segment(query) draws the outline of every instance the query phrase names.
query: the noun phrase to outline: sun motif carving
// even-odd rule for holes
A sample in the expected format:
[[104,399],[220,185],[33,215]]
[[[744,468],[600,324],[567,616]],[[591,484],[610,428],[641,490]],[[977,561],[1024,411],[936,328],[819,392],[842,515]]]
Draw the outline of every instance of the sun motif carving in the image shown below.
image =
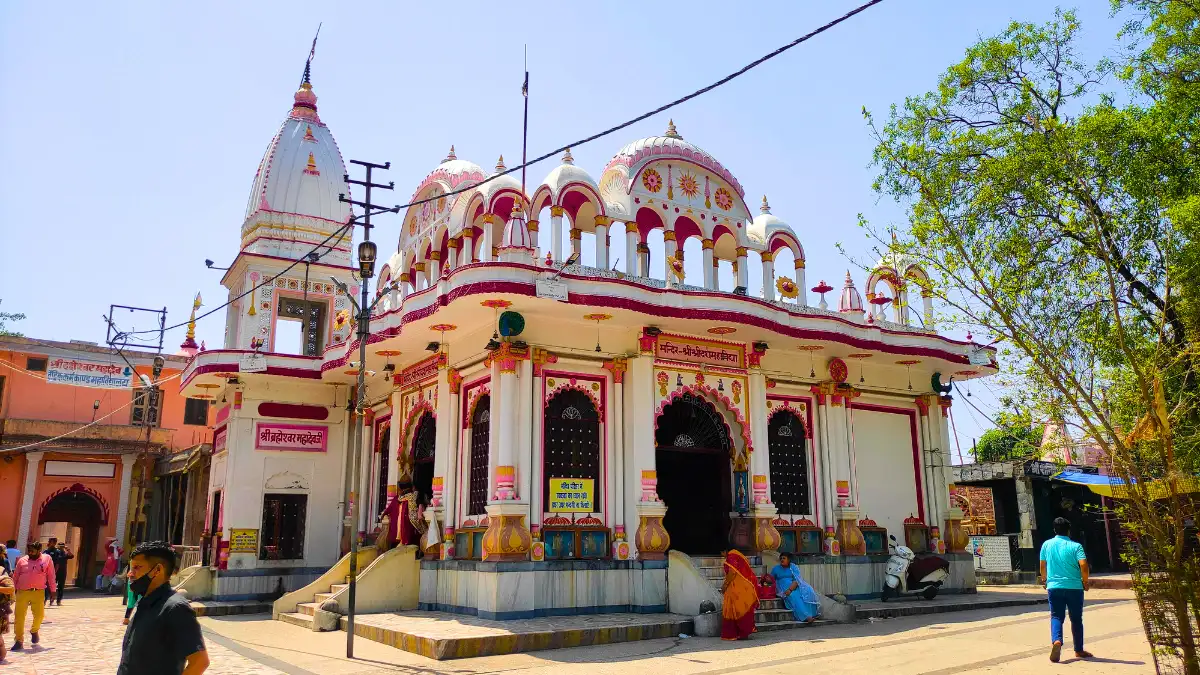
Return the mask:
[[694,174],[685,171],[680,173],[678,184],[679,188],[684,195],[690,199],[696,197],[699,191],[699,186]]
[[642,177],[642,184],[647,190],[653,193],[659,192],[662,188],[663,181],[661,175],[655,170],[651,168],[644,171]]
[[733,205],[733,201],[731,193],[725,188],[718,188],[713,195],[714,200],[718,206],[724,210],[729,210]]
[[786,276],[782,276],[777,279],[776,284],[777,289],[783,297],[791,299],[797,297],[799,293],[799,289],[793,280]]

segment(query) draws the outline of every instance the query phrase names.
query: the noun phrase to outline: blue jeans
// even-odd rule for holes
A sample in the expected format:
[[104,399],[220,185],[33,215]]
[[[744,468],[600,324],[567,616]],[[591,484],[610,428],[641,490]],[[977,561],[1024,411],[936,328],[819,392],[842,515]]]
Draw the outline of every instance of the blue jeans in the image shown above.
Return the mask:
[[1063,625],[1065,617],[1069,612],[1074,650],[1080,653],[1084,648],[1084,630],[1082,616],[1084,593],[1083,589],[1050,589],[1048,593],[1051,616],[1051,632],[1052,642],[1063,642]]

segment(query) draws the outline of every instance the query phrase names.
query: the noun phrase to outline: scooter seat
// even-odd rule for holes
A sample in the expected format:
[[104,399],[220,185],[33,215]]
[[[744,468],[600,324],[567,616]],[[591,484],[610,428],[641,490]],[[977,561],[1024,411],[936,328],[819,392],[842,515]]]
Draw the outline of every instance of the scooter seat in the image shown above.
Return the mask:
[[911,563],[907,571],[908,578],[910,584],[914,581],[918,581],[933,573],[939,569],[948,573],[950,565],[948,561],[936,555],[925,556],[919,557]]

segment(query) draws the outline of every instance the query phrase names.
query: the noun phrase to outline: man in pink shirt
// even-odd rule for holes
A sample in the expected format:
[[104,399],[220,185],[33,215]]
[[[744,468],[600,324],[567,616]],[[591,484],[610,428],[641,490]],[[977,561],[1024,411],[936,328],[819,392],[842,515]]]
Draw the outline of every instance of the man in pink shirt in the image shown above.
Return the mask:
[[49,555],[42,554],[42,546],[40,542],[35,541],[28,544],[27,555],[19,557],[12,576],[16,588],[14,610],[16,615],[15,626],[15,640],[12,651],[22,651],[27,605],[33,612],[33,624],[30,632],[33,644],[39,644],[39,632],[43,619],[45,606],[44,601],[46,588],[53,594],[57,589],[56,578],[53,562]]

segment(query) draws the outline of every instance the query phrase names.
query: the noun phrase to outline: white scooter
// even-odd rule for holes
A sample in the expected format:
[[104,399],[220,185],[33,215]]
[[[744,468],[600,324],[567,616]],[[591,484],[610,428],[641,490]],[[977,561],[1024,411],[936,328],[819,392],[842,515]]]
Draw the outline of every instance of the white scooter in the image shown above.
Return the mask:
[[895,535],[889,535],[890,545],[893,552],[887,564],[881,595],[881,600],[885,602],[894,597],[919,594],[927,600],[932,600],[937,594],[943,582],[949,575],[949,563],[945,559],[935,555],[927,556],[917,559],[915,554],[910,548],[898,545]]

